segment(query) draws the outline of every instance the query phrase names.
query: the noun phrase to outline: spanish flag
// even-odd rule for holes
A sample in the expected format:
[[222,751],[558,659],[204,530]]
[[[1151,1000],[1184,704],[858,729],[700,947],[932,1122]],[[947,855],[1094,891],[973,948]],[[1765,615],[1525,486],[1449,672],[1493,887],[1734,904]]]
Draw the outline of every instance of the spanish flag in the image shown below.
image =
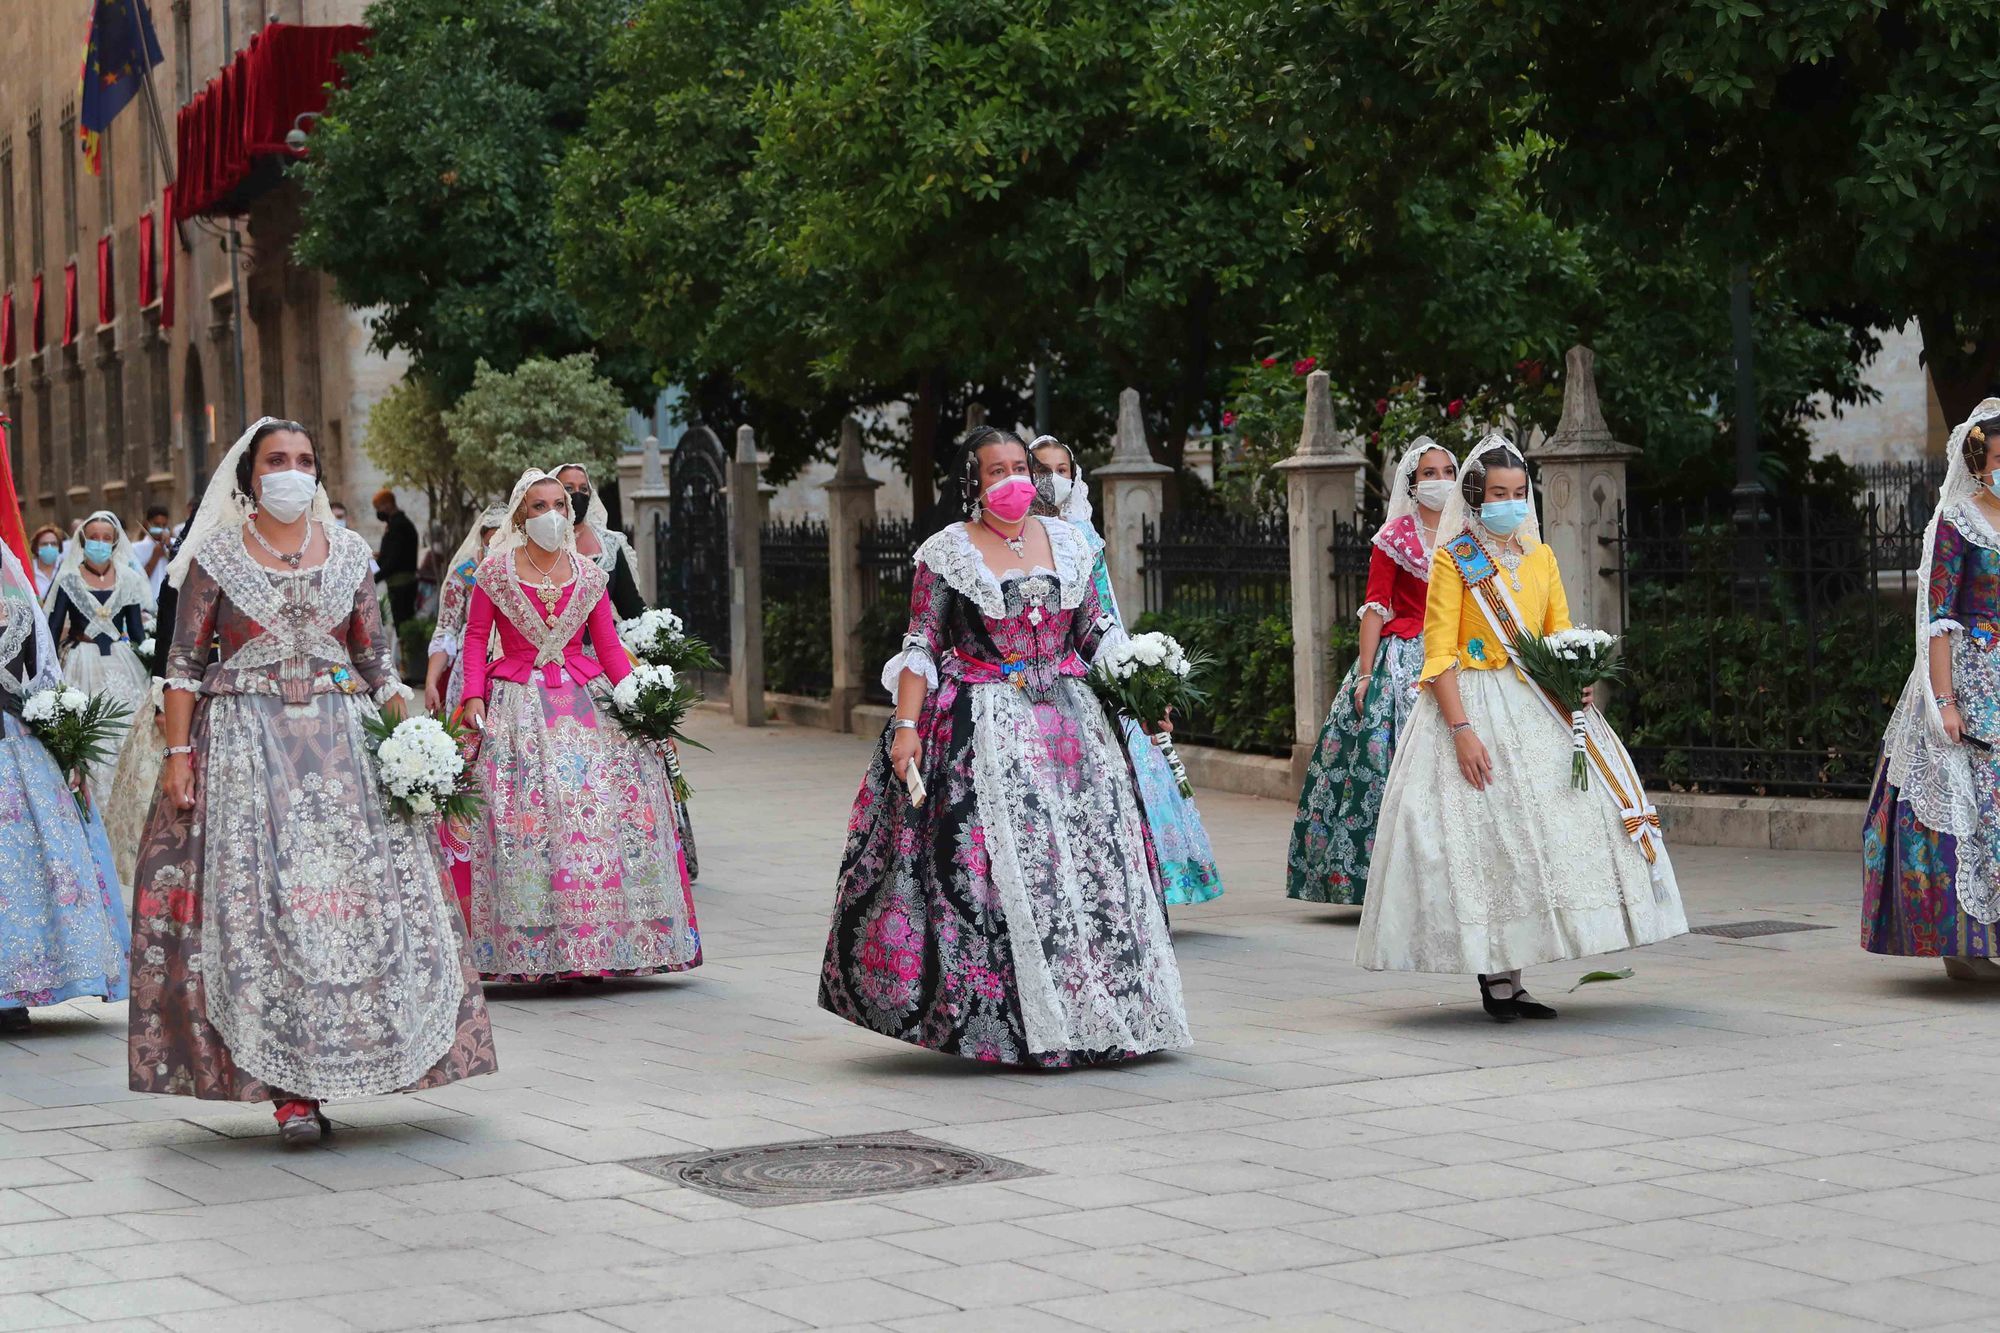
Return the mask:
[[146,71],[164,60],[145,0],[95,0],[81,72],[78,121],[82,152],[90,174],[101,175],[101,135],[111,122],[140,91],[140,82]]

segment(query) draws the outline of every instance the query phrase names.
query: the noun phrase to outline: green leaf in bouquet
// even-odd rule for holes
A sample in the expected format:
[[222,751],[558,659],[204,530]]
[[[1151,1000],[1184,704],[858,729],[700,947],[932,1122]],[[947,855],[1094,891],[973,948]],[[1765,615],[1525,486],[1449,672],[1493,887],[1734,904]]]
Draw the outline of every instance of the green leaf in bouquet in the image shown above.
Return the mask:
[[1613,971],[1595,970],[1585,974],[1565,993],[1573,993],[1584,985],[1629,979],[1635,975],[1633,968],[1625,968]]

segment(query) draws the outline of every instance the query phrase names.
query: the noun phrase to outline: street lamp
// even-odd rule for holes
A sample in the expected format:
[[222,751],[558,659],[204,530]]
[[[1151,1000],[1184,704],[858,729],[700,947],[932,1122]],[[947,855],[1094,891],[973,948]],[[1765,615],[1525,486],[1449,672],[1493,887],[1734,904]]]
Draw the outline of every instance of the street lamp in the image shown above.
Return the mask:
[[307,122],[316,122],[322,113],[308,111],[300,114],[295,118],[294,125],[285,135],[285,145],[295,155],[303,155],[307,148],[310,126]]

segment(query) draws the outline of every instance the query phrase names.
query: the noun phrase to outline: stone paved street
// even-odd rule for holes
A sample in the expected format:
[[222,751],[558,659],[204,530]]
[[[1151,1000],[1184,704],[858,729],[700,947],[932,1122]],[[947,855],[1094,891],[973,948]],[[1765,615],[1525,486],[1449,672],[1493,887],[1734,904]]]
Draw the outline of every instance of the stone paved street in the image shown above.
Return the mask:
[[[1637,976],[1562,996],[1589,964],[1543,968],[1529,983],[1564,1012],[1555,1024],[1490,1024],[1469,980],[1364,975],[1351,966],[1356,912],[1288,903],[1280,874],[1291,809],[1250,798],[1204,795],[1229,893],[1176,915],[1197,1048],[1109,1071],[1040,1075],[990,1071],[871,1036],[815,1009],[816,970],[845,816],[869,742],[779,726],[751,733],[709,714],[699,726],[716,753],[694,755],[707,965],[687,977],[574,992],[494,991],[501,1074],[436,1092],[333,1108],[341,1130],[327,1148],[281,1151],[266,1110],[135,1095],[125,1090],[123,1005],[42,1011],[29,1037],[0,1044],[0,1330],[86,1324],[180,1331],[433,1328],[751,1332],[799,1328],[1175,1331],[1252,1325],[1328,1330],[1862,1330],[2000,1328],[1992,1267],[2000,1258],[2000,993],[1945,981],[1937,964],[1872,958],[1856,949],[1857,860],[1846,856],[1681,849],[1679,875],[1697,924],[1779,917],[1833,928],[1737,941],[1694,936],[1621,959]],[[1039,1168],[1027,1179],[831,1203],[752,1209],[678,1188],[617,1163],[704,1148],[905,1129]]]

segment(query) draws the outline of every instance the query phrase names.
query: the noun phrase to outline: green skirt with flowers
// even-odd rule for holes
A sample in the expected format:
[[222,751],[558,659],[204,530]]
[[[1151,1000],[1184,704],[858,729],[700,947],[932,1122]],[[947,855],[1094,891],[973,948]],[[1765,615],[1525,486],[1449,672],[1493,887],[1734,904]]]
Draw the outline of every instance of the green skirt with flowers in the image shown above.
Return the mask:
[[1359,905],[1364,899],[1379,810],[1398,741],[1416,699],[1423,658],[1420,639],[1384,637],[1379,645],[1361,710],[1354,709],[1353,693],[1359,662],[1346,674],[1324,724],[1300,794],[1288,858],[1287,893],[1290,898],[1315,903]]

